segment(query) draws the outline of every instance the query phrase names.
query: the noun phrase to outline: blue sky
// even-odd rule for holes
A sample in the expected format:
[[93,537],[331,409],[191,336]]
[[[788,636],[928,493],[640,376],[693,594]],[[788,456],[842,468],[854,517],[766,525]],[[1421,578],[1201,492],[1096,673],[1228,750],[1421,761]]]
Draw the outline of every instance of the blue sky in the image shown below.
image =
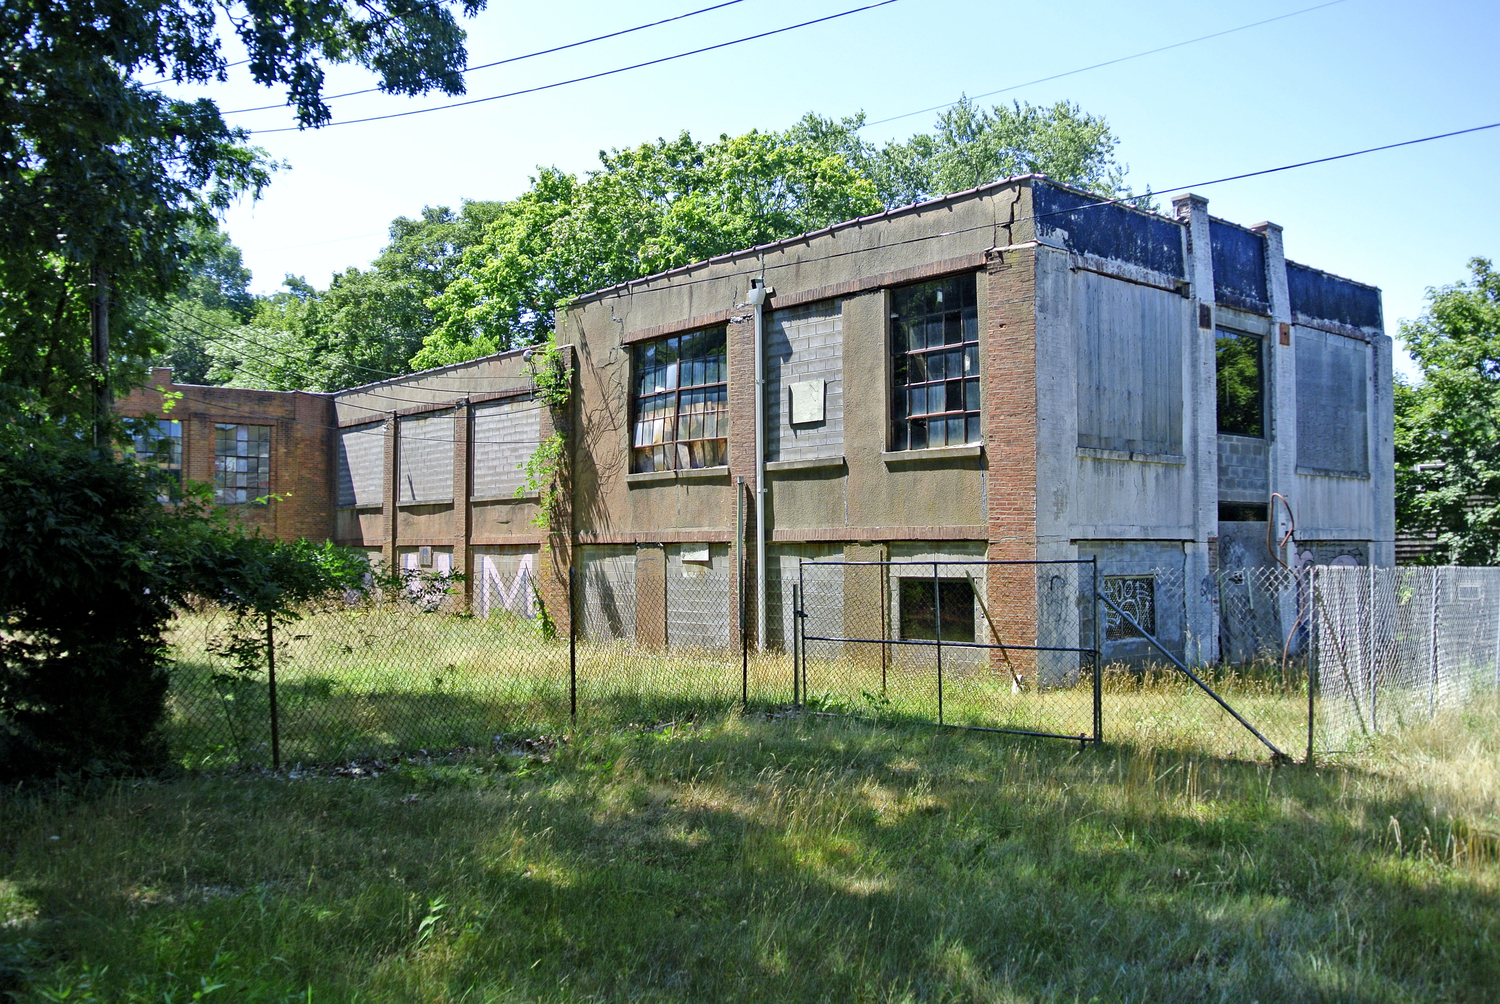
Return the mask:
[[[465,198],[506,199],[521,193],[538,164],[582,172],[597,164],[597,151],[688,130],[700,137],[786,126],[809,110],[836,116],[862,111],[877,120],[1306,8],[1321,2],[1075,2],[1067,5],[899,1],[888,6],[775,37],[540,94],[381,122],[257,137],[273,155],[289,163],[258,203],[233,209],[226,225],[255,273],[254,290],[272,292],[288,272],[325,286],[332,272],[367,263],[383,244],[389,219]],[[1395,3],[1388,0],[1346,1],[1217,39],[1008,92],[992,100],[1071,101],[1110,120],[1135,187],[1171,188],[1237,173],[1500,120],[1500,63],[1493,54],[1499,7],[1479,2]],[[1421,312],[1425,288],[1460,281],[1472,256],[1500,257],[1500,196],[1495,192],[1500,129],[1275,175],[1200,188],[1214,214],[1248,225],[1267,219],[1284,226],[1289,258],[1382,286],[1388,331]],[[856,7],[859,0],[745,0],[726,9],[595,45],[470,74],[468,97],[479,97],[634,63]],[[520,4],[492,0],[490,9],[468,23],[470,63],[486,62],[709,6],[710,0]],[[448,98],[405,99],[376,94],[333,102],[336,120],[444,103]],[[207,90],[225,110],[279,101],[235,68],[230,83]],[[932,127],[934,112],[866,129],[877,143]],[[330,93],[370,85],[367,72],[338,67],[329,74]],[[252,129],[289,124],[290,114],[279,110],[230,117]]]

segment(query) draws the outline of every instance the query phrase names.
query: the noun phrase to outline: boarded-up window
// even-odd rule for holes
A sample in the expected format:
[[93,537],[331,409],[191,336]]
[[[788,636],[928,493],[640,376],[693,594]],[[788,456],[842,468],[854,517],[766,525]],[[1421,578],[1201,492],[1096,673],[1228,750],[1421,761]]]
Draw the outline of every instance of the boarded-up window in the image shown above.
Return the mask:
[[1073,274],[1073,326],[1078,338],[1078,446],[1126,452],[1179,455],[1183,452],[1183,396],[1182,381],[1183,299],[1172,293],[1081,271]]
[[452,412],[443,412],[435,415],[401,419],[398,443],[399,501],[404,503],[449,501],[453,498],[454,420]]
[[[1144,631],[1154,635],[1156,631],[1156,581],[1154,575],[1138,575],[1134,576],[1104,576],[1102,583],[1102,592],[1112,600]],[[1112,641],[1139,637],[1139,633],[1125,620],[1115,608],[1105,604],[1105,639]]]
[[477,498],[492,498],[512,496],[525,479],[520,468],[537,448],[540,441],[540,424],[542,405],[533,398],[515,400],[475,406],[473,422],[473,496]]
[[1368,345],[1361,340],[1299,327],[1295,345],[1297,400],[1297,466],[1313,472],[1365,476],[1369,473],[1368,442]]
[[337,463],[337,504],[342,507],[357,506],[378,506],[383,504],[382,490],[383,486],[385,430],[383,423],[374,424],[340,430]]

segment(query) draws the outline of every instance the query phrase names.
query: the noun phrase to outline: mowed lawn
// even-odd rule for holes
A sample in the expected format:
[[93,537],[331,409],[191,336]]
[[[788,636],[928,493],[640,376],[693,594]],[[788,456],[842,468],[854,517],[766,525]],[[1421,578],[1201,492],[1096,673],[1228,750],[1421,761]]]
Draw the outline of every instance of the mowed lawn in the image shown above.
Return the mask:
[[699,721],[581,726],[564,744],[513,734],[494,750],[409,761],[366,778],[315,771],[292,779],[247,773],[120,785],[82,794],[30,797],[25,787],[0,797],[0,987],[21,1001],[1141,1001],[1496,1001],[1500,991],[1500,707],[1490,704],[1319,769],[1119,746],[1080,750],[1078,744],[826,718],[727,714]]

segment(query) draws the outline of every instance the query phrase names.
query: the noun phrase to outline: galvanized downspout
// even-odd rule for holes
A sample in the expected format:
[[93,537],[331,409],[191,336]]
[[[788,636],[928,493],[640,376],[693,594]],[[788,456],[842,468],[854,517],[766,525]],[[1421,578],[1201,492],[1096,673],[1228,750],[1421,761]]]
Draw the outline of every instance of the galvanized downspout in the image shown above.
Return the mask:
[[755,424],[755,487],[757,632],[758,650],[765,651],[767,644],[767,606],[765,500],[767,492],[765,469],[766,440],[765,435],[765,369],[763,335],[763,313],[766,297],[774,292],[762,279],[752,279],[747,299],[753,310],[754,361],[756,377]]

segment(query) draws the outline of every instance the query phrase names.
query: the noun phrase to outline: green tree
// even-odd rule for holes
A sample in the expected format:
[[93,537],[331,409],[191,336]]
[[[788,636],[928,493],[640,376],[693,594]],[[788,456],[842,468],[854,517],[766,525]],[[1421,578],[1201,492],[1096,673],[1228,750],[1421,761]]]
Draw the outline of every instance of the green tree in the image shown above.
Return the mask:
[[1437,546],[1430,560],[1442,563],[1489,565],[1500,562],[1500,278],[1487,258],[1470,260],[1470,280],[1428,291],[1427,308],[1417,321],[1401,323],[1400,336],[1421,369],[1421,382],[1415,385],[1398,382],[1395,393],[1396,516],[1399,533],[1436,536]]
[[[0,15],[0,336],[0,391],[11,408],[67,426],[89,419],[96,377],[90,353],[89,304],[99,281],[111,298],[111,368],[120,383],[139,377],[144,360],[163,347],[160,328],[142,320],[138,306],[180,294],[191,275],[194,237],[240,196],[259,194],[275,166],[241,129],[227,127],[213,101],[173,99],[144,84],[144,74],[195,84],[227,79],[222,33],[233,33],[249,54],[248,72],[257,83],[284,88],[295,118],[304,127],[323,125],[331,116],[321,94],[326,64],[357,63],[376,71],[382,88],[393,93],[462,92],[466,52],[451,6],[441,0],[328,0],[210,3],[205,0],[15,0]],[[465,15],[481,10],[486,0],[462,0]]]
[[557,306],[576,295],[614,283],[875,212],[881,208],[874,184],[840,155],[781,133],[755,132],[702,144],[685,132],[676,138],[600,153],[601,167],[583,179],[552,169],[541,170],[526,193],[506,205],[480,242],[465,254],[459,276],[432,303],[438,324],[412,362],[418,368],[449,363],[547,339]]
[[457,213],[445,206],[425,207],[419,219],[400,217],[390,223],[390,240],[368,269],[351,268],[334,275],[327,289],[318,290],[301,277],[288,276],[283,292],[254,299],[249,319],[211,325],[201,339],[211,363],[204,373],[207,382],[260,389],[333,391],[411,371],[410,361],[435,323],[430,304],[458,274],[464,252],[481,238],[487,225],[500,215],[504,207],[498,202],[465,201]]
[[241,252],[221,229],[198,226],[192,236],[193,255],[184,288],[159,304],[143,303],[135,305],[142,322],[157,330],[166,348],[151,363],[172,367],[176,382],[198,384],[210,383],[210,370],[225,333],[248,322],[256,311],[256,298],[247,290],[253,275],[244,265]]
[[328,544],[283,543],[245,531],[209,504],[208,488],[200,486],[169,507],[157,502],[160,473],[154,469],[72,444],[43,443],[0,447],[0,545],[7,557],[0,565],[0,776],[148,768],[160,763],[166,752],[161,732],[168,681],[168,655],[164,634],[175,609],[192,596],[213,602],[262,626],[289,621],[299,603],[348,590],[364,592],[367,565],[362,554]]
[[785,132],[758,132],[701,143],[688,135],[600,153],[601,167],[581,179],[553,168],[540,170],[527,192],[501,208],[482,240],[465,254],[457,277],[431,301],[436,326],[412,361],[414,368],[442,365],[547,339],[556,309],[572,297],[625,280],[816,229],[844,220],[1033,170],[1111,197],[1129,195],[1124,168],[1113,156],[1118,142],[1105,121],[1064,102],[1045,109],[1019,103],[984,111],[965,99],[941,116],[936,132],[879,147],[860,138],[863,114],[836,120],[810,113]]

